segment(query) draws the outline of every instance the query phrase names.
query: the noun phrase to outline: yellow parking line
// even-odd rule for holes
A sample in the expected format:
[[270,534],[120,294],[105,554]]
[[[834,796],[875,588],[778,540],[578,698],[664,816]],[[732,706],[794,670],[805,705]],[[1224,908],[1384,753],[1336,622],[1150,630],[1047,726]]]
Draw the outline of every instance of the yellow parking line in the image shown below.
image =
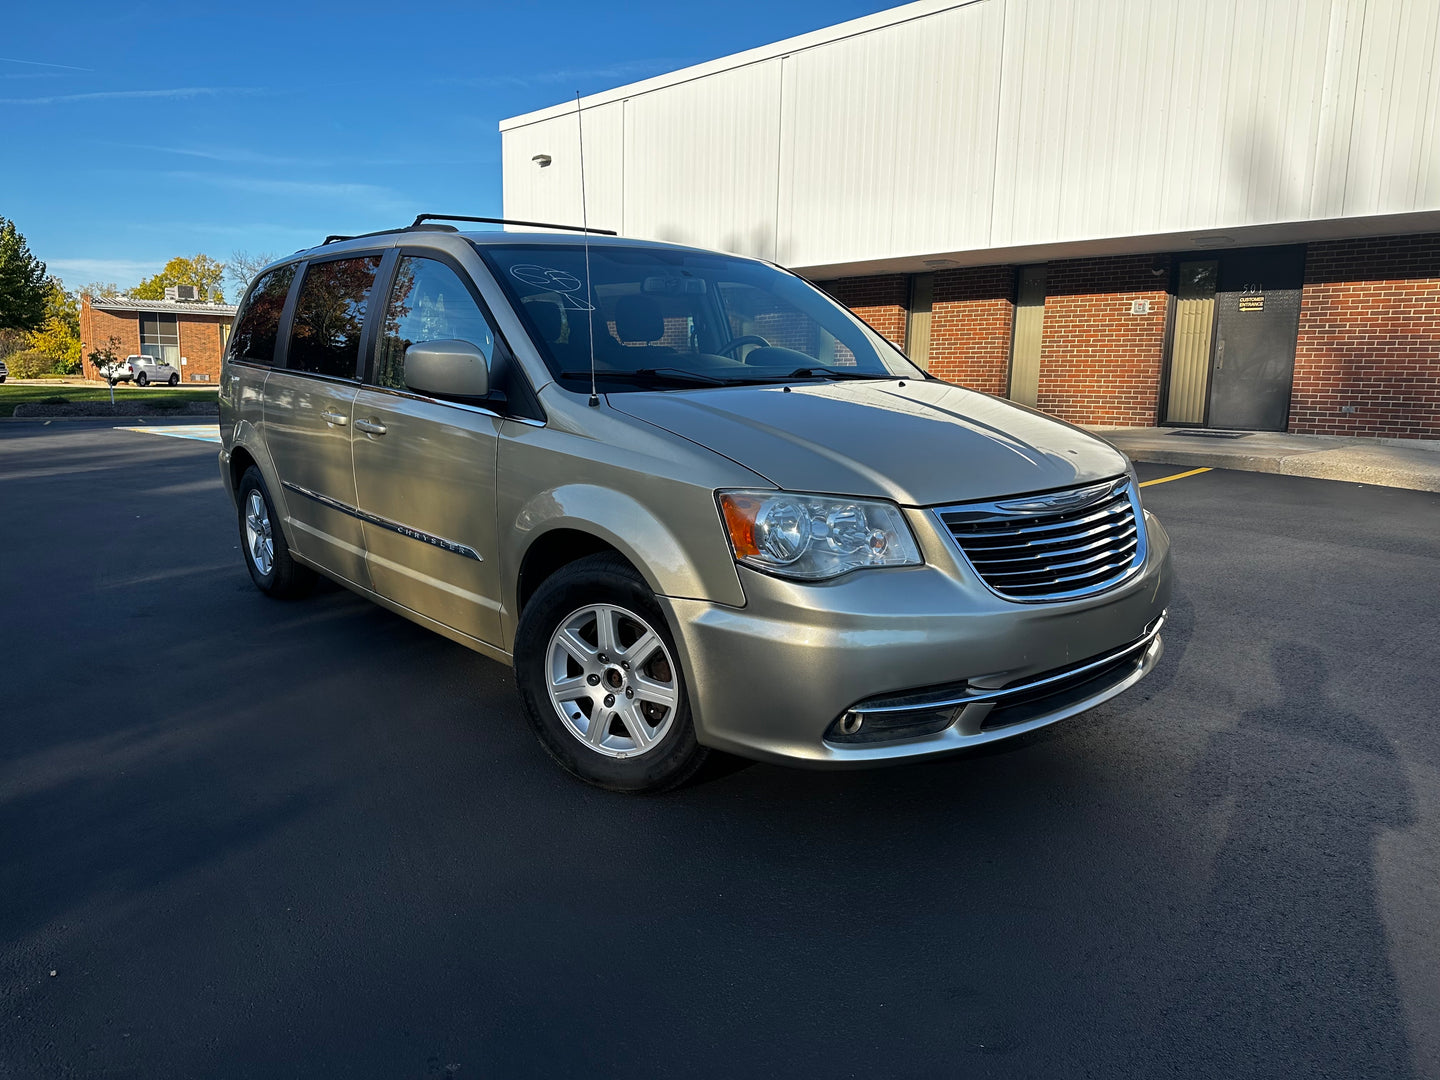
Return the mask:
[[1139,486],[1143,488],[1153,485],[1184,478],[1211,471],[1211,467],[1203,467],[1179,473],[1142,482]]

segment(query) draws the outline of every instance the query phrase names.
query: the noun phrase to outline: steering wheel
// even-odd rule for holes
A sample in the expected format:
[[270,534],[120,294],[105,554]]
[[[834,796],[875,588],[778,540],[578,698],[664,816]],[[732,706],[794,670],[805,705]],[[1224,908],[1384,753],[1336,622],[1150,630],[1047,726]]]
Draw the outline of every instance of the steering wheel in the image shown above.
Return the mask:
[[719,347],[718,354],[730,353],[744,345],[755,345],[763,347],[771,347],[770,343],[764,338],[757,335],[745,335],[733,339],[727,343]]

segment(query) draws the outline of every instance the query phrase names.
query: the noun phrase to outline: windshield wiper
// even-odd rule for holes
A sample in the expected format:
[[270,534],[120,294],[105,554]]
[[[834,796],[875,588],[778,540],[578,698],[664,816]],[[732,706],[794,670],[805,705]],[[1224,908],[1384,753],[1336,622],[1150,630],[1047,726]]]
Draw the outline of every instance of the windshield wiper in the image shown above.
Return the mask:
[[[607,380],[638,385],[710,386],[729,385],[729,381],[677,368],[649,368],[630,371],[595,371],[594,376],[597,381]],[[592,375],[589,370],[575,371],[561,371],[560,378],[588,380]]]
[[839,369],[823,366],[797,368],[782,378],[786,379],[819,376],[827,376],[837,379],[865,379],[869,380],[880,379],[887,380],[901,377],[888,373],[861,372],[847,369]]

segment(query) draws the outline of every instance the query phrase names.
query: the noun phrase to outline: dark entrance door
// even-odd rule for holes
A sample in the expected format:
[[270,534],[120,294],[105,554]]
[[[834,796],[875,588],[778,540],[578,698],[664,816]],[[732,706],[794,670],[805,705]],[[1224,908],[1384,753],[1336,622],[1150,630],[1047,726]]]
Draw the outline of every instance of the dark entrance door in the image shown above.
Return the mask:
[[1231,252],[1220,256],[1207,426],[1217,428],[1284,431],[1287,425],[1304,269],[1304,247],[1290,247]]

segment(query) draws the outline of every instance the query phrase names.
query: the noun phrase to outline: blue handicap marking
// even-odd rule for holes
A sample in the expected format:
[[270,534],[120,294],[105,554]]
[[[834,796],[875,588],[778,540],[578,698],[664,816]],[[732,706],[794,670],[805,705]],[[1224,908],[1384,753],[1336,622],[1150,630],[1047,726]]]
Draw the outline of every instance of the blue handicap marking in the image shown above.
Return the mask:
[[116,427],[116,430],[127,431],[219,444],[221,440],[218,425],[213,426],[202,424],[190,424],[186,425],[160,426],[145,425],[141,426]]

